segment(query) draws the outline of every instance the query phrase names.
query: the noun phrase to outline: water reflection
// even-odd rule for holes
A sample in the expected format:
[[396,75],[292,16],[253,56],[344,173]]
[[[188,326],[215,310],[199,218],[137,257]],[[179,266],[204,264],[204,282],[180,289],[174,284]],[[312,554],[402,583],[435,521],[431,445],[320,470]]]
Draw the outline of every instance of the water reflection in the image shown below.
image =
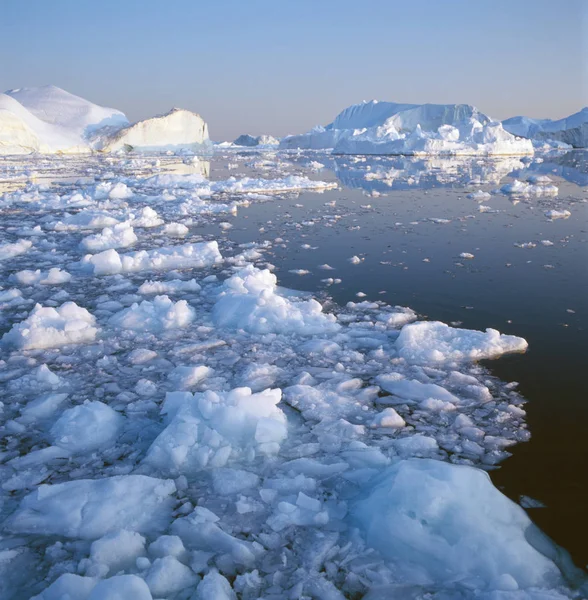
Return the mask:
[[553,174],[579,185],[588,185],[588,151],[571,151],[565,153],[532,158],[524,157],[496,157],[492,158],[470,157],[453,157],[449,158],[431,157],[341,157],[333,157],[328,163],[341,183],[346,187],[363,190],[370,193],[385,193],[392,190],[423,189],[489,184],[497,185],[508,175],[524,180],[532,174]]

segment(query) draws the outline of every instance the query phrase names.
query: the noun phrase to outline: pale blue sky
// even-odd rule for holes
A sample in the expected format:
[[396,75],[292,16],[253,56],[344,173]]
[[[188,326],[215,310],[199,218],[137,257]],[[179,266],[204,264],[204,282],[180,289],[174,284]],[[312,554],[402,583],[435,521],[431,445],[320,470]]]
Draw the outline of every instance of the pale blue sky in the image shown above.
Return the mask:
[[211,0],[0,0],[0,90],[51,83],[98,103],[119,108],[133,120],[164,112],[175,105],[197,111],[208,121],[212,139],[231,139],[244,132],[281,135],[304,131],[318,123],[326,124],[347,105],[371,98],[404,102],[471,103],[497,119],[517,115],[558,118],[576,111],[588,103],[588,0]]

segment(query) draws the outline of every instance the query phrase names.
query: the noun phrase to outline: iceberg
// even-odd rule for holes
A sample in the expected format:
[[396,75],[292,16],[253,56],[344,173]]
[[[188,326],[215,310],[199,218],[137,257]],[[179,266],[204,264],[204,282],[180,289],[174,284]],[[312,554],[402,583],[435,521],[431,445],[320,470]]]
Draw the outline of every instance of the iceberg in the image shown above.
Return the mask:
[[402,104],[372,100],[349,107],[337,116],[333,122],[325,127],[318,127],[305,134],[294,136],[288,136],[281,141],[280,148],[328,149],[332,147],[335,154],[402,155],[424,156],[431,155],[520,155],[533,154],[533,144],[528,140],[518,138],[504,129],[500,122],[494,121],[471,105],[461,104],[438,105],[434,104]]
[[570,145],[576,148],[583,148],[588,147],[588,107],[584,107],[580,111],[569,116],[558,120],[544,119],[535,119],[523,116],[518,116],[507,119],[502,122],[504,129],[512,134],[538,141],[555,141]]
[[207,124],[200,115],[184,109],[176,108],[163,115],[139,121],[115,132],[107,137],[97,144],[97,149],[107,152],[120,151],[120,150],[144,152],[148,151],[187,150],[206,153],[212,152],[212,144],[209,139]]
[[129,124],[126,116],[118,110],[100,106],[65,91],[55,86],[49,86],[15,89],[0,95],[0,154],[59,153],[82,153],[91,151],[91,139],[107,129],[119,128]]
[[279,140],[272,136],[268,135],[252,136],[248,134],[243,134],[234,140],[233,144],[237,146],[253,147],[262,146],[276,146],[279,144]]

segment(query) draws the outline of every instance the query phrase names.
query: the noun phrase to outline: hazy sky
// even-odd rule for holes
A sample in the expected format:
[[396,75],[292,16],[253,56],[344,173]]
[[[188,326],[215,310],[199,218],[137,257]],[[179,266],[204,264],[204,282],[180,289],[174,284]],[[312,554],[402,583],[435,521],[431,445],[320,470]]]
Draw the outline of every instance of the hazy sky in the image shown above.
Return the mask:
[[0,0],[0,90],[51,83],[95,102],[123,110],[131,120],[162,113],[177,105],[200,113],[208,123],[212,139],[232,139],[242,132],[280,135],[305,131],[318,123],[328,124],[343,107],[370,98],[416,103],[471,103],[497,119],[520,114],[536,117],[562,118],[588,104],[588,0],[209,0]]

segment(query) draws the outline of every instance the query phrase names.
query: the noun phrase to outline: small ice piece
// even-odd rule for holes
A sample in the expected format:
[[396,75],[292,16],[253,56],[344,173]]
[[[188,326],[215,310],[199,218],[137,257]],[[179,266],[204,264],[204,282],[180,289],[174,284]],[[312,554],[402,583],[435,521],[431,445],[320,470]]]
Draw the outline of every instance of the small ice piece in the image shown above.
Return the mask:
[[207,573],[199,584],[191,600],[237,600],[237,597],[228,580],[214,569]]
[[123,222],[110,227],[104,228],[100,234],[91,235],[83,239],[80,243],[80,248],[87,252],[96,253],[104,251],[109,249],[126,248],[135,244],[138,240],[133,228],[129,222]]
[[123,417],[107,405],[99,401],[92,401],[74,407],[64,411],[51,429],[50,433],[55,445],[75,454],[97,450],[103,447],[108,448],[117,437],[123,421]]
[[143,295],[158,294],[172,294],[190,292],[197,292],[201,290],[201,286],[193,279],[187,281],[176,279],[172,280],[164,281],[146,281],[138,288],[138,293]]
[[406,424],[403,418],[392,408],[386,408],[375,416],[371,423],[371,427],[378,428],[403,428]]
[[557,210],[553,209],[545,211],[545,216],[552,220],[561,219],[566,219],[571,216],[571,212],[568,210]]
[[169,374],[169,380],[174,390],[186,391],[194,387],[208,377],[213,373],[212,369],[203,365],[190,365],[188,366],[181,366],[175,367],[173,371]]
[[68,393],[48,393],[40,396],[31,401],[22,409],[19,421],[26,424],[36,422],[36,421],[46,419],[55,413],[55,412],[68,397]]
[[514,243],[513,245],[516,247],[524,249],[531,249],[536,247],[536,244],[533,242],[522,242],[520,243]]
[[98,330],[95,326],[95,318],[85,309],[72,302],[66,302],[58,308],[46,307],[37,304],[25,320],[14,325],[11,330],[2,336],[2,343],[22,349],[32,349],[55,348],[66,345],[94,341]]
[[26,286],[39,284],[42,285],[58,285],[68,283],[72,277],[69,273],[59,268],[51,268],[47,272],[27,270],[20,271],[11,275],[10,279],[15,281],[21,285]]
[[141,475],[123,475],[92,480],[82,479],[51,485],[41,485],[33,492],[24,497],[15,513],[6,520],[5,527],[15,533],[65,537],[95,540],[111,532],[125,529],[145,534],[157,533],[166,528],[169,524],[176,501],[172,496],[177,488],[172,480],[159,479]]
[[459,254],[459,257],[465,259],[472,259],[474,258],[474,254],[466,252],[463,252]]
[[163,232],[166,236],[177,238],[182,238],[186,236],[189,232],[189,228],[183,224],[179,223],[172,222],[165,225]]
[[541,240],[541,244],[546,247],[553,246],[554,244],[552,241],[548,240]]
[[[418,402],[429,399],[436,399],[444,402],[459,403],[459,399],[444,388],[438,385],[430,383],[422,383],[416,380],[411,380],[403,378],[397,374],[393,373],[391,374],[384,374],[377,377],[376,382],[386,391],[402,399],[401,402]],[[382,402],[388,399],[381,398]]]
[[396,347],[400,356],[410,363],[422,364],[455,361],[478,360],[497,357],[503,354],[513,352],[524,352],[528,346],[527,341],[520,337],[501,334],[497,330],[489,328],[484,332],[450,327],[446,324],[441,322],[432,322],[421,321],[404,326],[396,341]]
[[135,227],[142,228],[149,228],[156,227],[163,224],[165,222],[159,216],[155,210],[148,206],[141,208],[140,216],[131,215],[131,219],[130,224]]
[[322,270],[335,270],[334,267],[331,266],[325,263],[326,264],[319,265],[318,268]]
[[120,254],[114,249],[107,250],[98,254],[85,256],[81,264],[90,267],[95,275],[107,275],[145,271],[160,271],[165,270],[208,267],[221,262],[222,258],[216,241],[187,244],[179,246],[164,247],[148,251],[144,250],[126,254]]
[[277,277],[268,270],[261,270],[249,265],[225,281],[221,292],[213,309],[213,320],[217,326],[236,329],[243,329],[253,333],[286,333],[302,335],[313,335],[337,331],[340,327],[334,315],[322,313],[322,305],[314,299],[302,300],[284,295],[277,289]]
[[156,598],[165,598],[173,595],[187,588],[195,586],[199,582],[199,577],[188,567],[172,556],[164,556],[166,557],[156,559],[151,566],[145,577],[146,582],[152,595]]
[[310,271],[303,269],[291,269],[293,270],[289,270],[289,272],[300,276],[310,274]]
[[467,195],[468,198],[473,199],[480,202],[487,200],[491,198],[491,194],[482,190],[478,190],[475,192],[471,193]]
[[2,261],[10,259],[25,253],[32,247],[32,242],[29,240],[19,240],[18,242],[12,243],[8,243],[0,246],[0,261]]
[[226,496],[235,495],[249,489],[258,487],[260,481],[259,476],[252,472],[238,469],[224,468],[214,469],[212,473],[213,488],[215,493],[219,495]]
[[233,224],[232,224],[228,222],[220,222],[219,225],[220,228],[224,230],[228,230],[232,228],[233,228]]
[[485,472],[471,467],[426,459],[401,460],[386,469],[351,507],[351,519],[362,531],[367,545],[379,551],[412,581],[416,578],[439,584],[474,578],[488,589],[496,589],[496,583],[504,574],[512,577],[519,588],[538,587],[554,588],[561,580],[560,572],[547,555],[557,556],[555,548],[544,547],[545,555],[536,549],[549,543],[531,522],[524,511],[495,488]]
[[[58,578],[40,594],[33,597],[29,600],[88,600],[90,594],[97,584],[97,580],[92,577],[85,577],[70,573],[64,573]],[[147,600],[152,600],[149,596]]]
[[135,331],[157,333],[168,330],[188,327],[195,317],[195,310],[184,300],[173,302],[167,295],[155,297],[153,301],[144,301],[139,304],[135,303],[130,307],[117,313],[110,318],[109,323],[112,327],[118,327]]
[[[126,569],[132,568],[135,563],[137,558],[145,556],[145,538],[138,533],[125,529],[107,534],[92,543],[90,550],[90,562],[95,566],[106,566],[109,573],[116,573]],[[94,575],[89,573],[87,568],[86,574]]]
[[519,503],[523,508],[528,509],[545,508],[546,506],[544,503],[529,496],[521,495],[519,498]]
[[126,575],[119,575],[100,581],[99,581],[86,600],[152,600],[152,595],[145,581],[136,575],[128,574]]
[[348,262],[355,265],[357,264],[360,264],[362,261],[362,259],[355,255],[348,259]]
[[162,535],[149,545],[149,554],[156,558],[162,558],[166,556],[172,556],[179,559],[182,559],[188,554],[180,537],[173,535]]

